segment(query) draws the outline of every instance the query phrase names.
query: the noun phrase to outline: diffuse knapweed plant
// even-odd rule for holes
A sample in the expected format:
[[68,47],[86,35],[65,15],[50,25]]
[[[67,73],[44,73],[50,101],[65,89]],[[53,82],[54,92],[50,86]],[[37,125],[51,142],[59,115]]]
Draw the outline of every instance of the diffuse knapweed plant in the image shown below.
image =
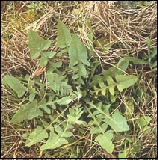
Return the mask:
[[[93,62],[89,62],[89,51],[80,40],[76,34],[71,34],[68,28],[59,19],[58,24],[57,46],[60,48],[60,52],[45,52],[51,45],[51,40],[45,40],[34,31],[30,30],[29,33],[29,47],[31,55],[31,58],[39,58],[39,63],[40,67],[46,67],[46,81],[41,82],[38,76],[32,79],[27,74],[24,79],[7,75],[3,78],[3,84],[7,87],[11,89],[14,94],[21,100],[21,106],[12,118],[10,122],[15,124],[30,120],[34,120],[33,128],[32,132],[23,134],[23,138],[26,139],[25,145],[29,147],[37,143],[40,143],[40,150],[54,149],[66,144],[73,143],[69,141],[73,134],[72,130],[74,125],[83,126],[90,126],[90,134],[95,135],[95,139],[101,146],[104,149],[109,153],[114,152],[114,147],[113,138],[115,133],[120,132],[125,132],[129,131],[129,126],[126,119],[120,110],[115,107],[115,110],[113,107],[114,102],[116,102],[120,92],[123,92],[123,90],[132,86],[137,82],[138,77],[134,75],[130,75],[126,74],[130,59],[121,58],[116,67],[112,67],[107,70],[104,70],[101,74],[97,74],[96,70],[100,63],[96,58],[92,58]],[[62,56],[68,56],[67,65],[61,60]],[[55,58],[60,58],[57,60],[52,60]]]

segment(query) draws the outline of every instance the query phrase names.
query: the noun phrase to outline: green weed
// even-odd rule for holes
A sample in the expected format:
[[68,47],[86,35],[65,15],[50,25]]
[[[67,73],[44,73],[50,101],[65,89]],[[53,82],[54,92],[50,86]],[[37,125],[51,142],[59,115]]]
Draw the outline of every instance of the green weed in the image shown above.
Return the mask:
[[[119,100],[120,94],[130,87],[133,87],[138,81],[138,76],[126,74],[130,61],[131,61],[137,64],[146,64],[146,61],[130,57],[121,58],[116,66],[103,71],[102,73],[99,73],[96,68],[101,64],[95,57],[92,62],[89,61],[91,50],[86,48],[76,34],[71,34],[69,30],[64,23],[58,20],[58,26],[57,47],[61,48],[59,52],[47,52],[51,44],[51,40],[45,40],[34,31],[30,30],[28,35],[29,37],[29,47],[32,59],[39,58],[39,67],[46,67],[45,74],[45,81],[41,82],[39,77],[35,74],[31,76],[27,75],[23,78],[15,77],[7,75],[3,79],[2,83],[11,90],[19,101],[20,107],[19,109],[12,118],[10,122],[14,124],[22,123],[30,120],[34,120],[32,133],[25,132],[22,136],[25,140],[25,146],[29,147],[35,144],[39,143],[41,152],[43,150],[52,150],[69,145],[82,145],[82,142],[77,142],[73,136],[75,132],[80,138],[84,133],[84,127],[89,128],[90,135],[93,136],[93,140],[109,153],[113,153],[118,136],[123,141],[120,147],[118,158],[125,158],[131,155],[135,157],[136,153],[140,151],[141,145],[139,140],[130,138],[128,134],[132,129],[133,126],[145,130],[147,133],[149,129],[148,125],[151,119],[147,116],[140,117],[133,119],[132,115],[133,115],[135,109],[134,102],[127,97],[122,108],[117,106],[121,105]],[[78,150],[68,155],[70,157],[79,157],[79,153],[83,155],[83,151],[79,147]],[[66,65],[61,61],[59,61],[59,57],[65,56],[69,57]],[[65,149],[60,155],[61,157],[66,153]],[[121,134],[127,135],[123,138],[121,138]],[[155,50],[153,54],[150,58],[152,58],[155,54]],[[55,61],[56,57],[58,57],[58,61]]]

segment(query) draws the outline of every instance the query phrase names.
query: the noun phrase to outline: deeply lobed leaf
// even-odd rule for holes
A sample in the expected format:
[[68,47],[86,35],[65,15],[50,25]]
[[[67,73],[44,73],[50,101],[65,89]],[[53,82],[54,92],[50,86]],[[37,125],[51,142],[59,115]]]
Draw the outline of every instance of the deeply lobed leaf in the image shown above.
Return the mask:
[[23,121],[24,120],[30,120],[34,118],[34,117],[43,116],[43,112],[38,108],[37,104],[37,100],[33,101],[33,102],[22,106],[13,117],[10,122],[15,124]]
[[25,93],[27,90],[27,88],[22,84],[21,83],[19,80],[12,76],[6,75],[4,78],[4,84],[7,84],[10,88],[14,90],[18,96],[18,97],[22,97]]

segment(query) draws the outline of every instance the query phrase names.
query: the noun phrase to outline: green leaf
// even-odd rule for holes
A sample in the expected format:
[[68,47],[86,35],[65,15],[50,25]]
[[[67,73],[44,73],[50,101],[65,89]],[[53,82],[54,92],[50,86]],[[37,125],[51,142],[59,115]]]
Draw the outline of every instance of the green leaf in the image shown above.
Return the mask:
[[47,72],[50,73],[48,72],[52,73],[52,71],[57,69],[58,68],[62,66],[62,62],[60,61],[56,62],[49,63]]
[[104,149],[109,153],[112,153],[114,149],[114,144],[112,143],[113,133],[109,131],[107,132],[106,132],[103,134],[98,135],[95,140],[99,142],[99,143],[102,147]]
[[44,111],[48,114],[52,113],[51,112],[51,110],[45,105],[41,105],[38,107],[44,109]]
[[24,120],[30,120],[34,118],[34,117],[43,116],[43,112],[37,107],[37,100],[36,100],[33,102],[22,106],[13,117],[10,122],[15,124],[23,121]]
[[151,117],[147,116],[142,116],[144,117],[139,118],[137,121],[138,124],[142,127],[146,126],[151,120]]
[[59,93],[64,96],[64,95],[68,95],[72,93],[72,89],[70,85],[69,86],[66,82],[62,82],[65,78],[66,77],[56,74],[58,73],[47,72],[47,82],[48,86],[54,90],[55,92],[59,94]]
[[147,37],[146,44],[147,42],[148,49],[150,49],[151,42],[151,38],[149,37]]
[[102,133],[104,131],[105,132],[108,127],[108,124],[106,123],[101,124],[103,125],[97,126],[95,127],[90,130],[90,133],[93,134]]
[[114,77],[119,74],[121,74],[119,75],[123,74],[123,72],[117,68],[115,67],[111,67],[107,70],[105,70],[104,69],[103,74],[105,78],[108,76]]
[[[107,75],[104,71],[104,76],[94,76],[93,80],[94,81],[90,84],[93,85],[94,91],[91,92],[95,92],[97,94],[100,92],[102,92],[102,95],[105,95],[106,89],[110,89],[109,90],[111,94],[112,97],[113,95],[113,101],[114,99],[114,89],[116,85],[118,89],[121,93],[123,90],[123,89],[127,88],[133,85],[134,85],[138,78],[137,76],[131,75],[117,75],[116,73],[115,78],[118,81],[116,82],[114,81],[112,77],[113,76],[109,76],[109,72]],[[105,80],[107,80],[108,85],[105,84]],[[98,86],[97,87],[98,82],[100,88],[97,88]]]
[[71,38],[72,40],[70,32],[66,26],[62,21],[58,20],[58,31],[57,42],[57,46],[61,48],[64,48],[70,46]]
[[74,79],[78,80],[74,83],[78,85],[79,88],[83,83],[84,85],[84,82],[82,78],[82,77],[87,78],[88,74],[87,76],[87,71],[85,66],[83,65],[87,65],[89,66],[90,64],[88,60],[87,62],[87,49],[80,40],[77,36],[78,35],[73,35],[72,38],[72,42],[71,40],[70,46],[68,50],[68,52],[70,60],[70,67],[73,71],[73,79]]
[[128,61],[123,58],[121,58],[118,63],[117,66],[119,68],[123,70],[124,71],[126,71],[129,65],[129,61]]
[[54,103],[56,102],[52,102],[50,101],[46,103],[48,104],[46,105],[50,105],[52,107],[50,108],[56,109],[56,105]]
[[150,59],[154,58],[155,55],[157,55],[157,47],[155,47],[151,54],[149,56]]
[[22,97],[24,95],[27,90],[27,88],[22,85],[19,80],[12,76],[6,75],[4,78],[4,83],[5,83],[12,89],[14,90],[12,91],[15,91],[18,97]]
[[125,115],[126,113],[126,118],[131,119],[134,112],[134,101],[132,99],[128,99],[130,100],[126,101],[125,106],[126,106],[126,110]]
[[[102,95],[106,96],[105,95],[106,87],[104,83],[101,81],[99,81],[99,85],[101,89]],[[95,90],[96,92],[97,94],[97,90]]]
[[56,53],[57,52],[43,52],[43,56],[44,55],[48,58],[53,58]]
[[65,48],[63,49],[57,53],[58,56],[62,56],[64,54],[65,55],[66,54],[67,56],[68,48]]
[[69,52],[70,62],[70,66],[74,66],[75,65],[79,63],[77,62],[83,62],[81,63],[85,64],[89,66],[90,64],[88,60],[87,62],[87,49],[80,40],[77,36],[78,35],[74,35],[73,34],[72,39],[69,49],[68,54]]
[[32,145],[42,141],[44,138],[48,138],[48,134],[45,129],[44,131],[43,128],[39,126],[37,126],[37,128],[29,135],[28,139],[25,143],[25,147],[26,146],[30,147]]
[[105,117],[105,122],[109,124],[113,129],[115,132],[124,132],[129,130],[129,127],[125,118],[125,117],[122,116],[119,111],[115,111],[113,115],[112,113],[112,120],[111,118]]
[[39,62],[40,67],[45,67],[46,66],[48,62],[48,58],[44,55],[42,55]]
[[34,99],[36,94],[35,93],[31,93],[29,96],[29,101],[32,102],[33,102]]
[[30,30],[28,34],[29,40],[28,45],[30,50],[31,56],[31,58],[36,58],[40,55],[41,51],[46,50],[50,47],[51,43],[51,40],[45,40],[36,33],[38,32]]
[[81,120],[79,120],[79,117],[80,119],[83,112],[81,107],[80,109],[80,105],[76,105],[78,106],[72,106],[72,108],[69,108],[69,113],[71,113],[67,115],[68,121],[69,122],[72,124],[76,124],[74,123],[81,125],[81,124],[85,124],[87,123]]
[[58,100],[55,101],[60,105],[66,105],[73,101],[74,99],[70,97],[64,97]]
[[131,61],[135,64],[148,64],[150,62],[142,60],[137,58],[131,57],[125,57],[123,58],[127,61]]
[[45,142],[47,143],[43,145],[40,147],[40,150],[53,149],[54,149],[61,146],[61,145],[66,144],[69,142],[64,138],[62,137],[68,137],[72,136],[72,133],[70,132],[66,132],[65,130],[63,131],[57,129],[57,130],[55,131],[59,133],[57,134],[52,130],[51,130],[49,139]]
[[148,125],[144,126],[142,130],[143,136],[145,136],[147,134],[151,133],[152,128],[150,127],[152,126],[146,126]]
[[80,65],[80,69],[83,76],[84,77],[86,78],[87,76],[87,71],[84,65]]
[[137,82],[138,78],[137,76],[131,75],[116,75],[115,77],[117,81],[117,87],[120,92],[124,91],[122,90],[129,87],[133,85]]
[[56,127],[55,130],[58,134],[62,134],[61,137],[65,137],[65,138],[73,136],[72,135],[72,133],[66,130],[67,129],[72,129],[72,126],[70,125],[66,127],[65,130],[64,130],[59,126]]
[[70,115],[68,115],[68,120],[71,124],[75,124],[82,125],[80,124],[86,125],[86,122],[81,120],[78,120],[77,118]]
[[114,95],[114,88],[116,83],[114,81],[111,76],[107,76],[107,79],[109,91],[111,94],[112,95]]

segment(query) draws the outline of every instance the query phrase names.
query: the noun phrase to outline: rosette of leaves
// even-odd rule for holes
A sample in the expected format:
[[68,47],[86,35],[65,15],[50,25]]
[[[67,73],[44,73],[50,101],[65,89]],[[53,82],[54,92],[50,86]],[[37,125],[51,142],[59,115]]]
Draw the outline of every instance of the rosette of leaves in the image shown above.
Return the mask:
[[[123,90],[130,87],[136,83],[139,77],[132,75],[127,75],[125,74],[129,64],[129,60],[122,58],[116,66],[103,71],[101,75],[94,75],[96,69],[99,64],[98,61],[95,63],[90,63],[88,60],[88,50],[81,41],[77,35],[71,33],[64,23],[58,20],[58,27],[57,46],[62,50],[59,52],[47,52],[47,50],[51,44],[51,40],[45,40],[34,31],[29,31],[29,47],[31,54],[31,58],[39,58],[39,65],[42,67],[46,67],[46,82],[41,83],[39,79],[31,79],[28,77],[25,79],[27,82],[26,86],[23,86],[22,82],[16,78],[11,76],[4,76],[4,83],[14,90],[19,97],[23,97],[22,105],[12,118],[10,123],[21,123],[21,122],[34,119],[36,123],[34,130],[30,134],[26,133],[22,136],[27,139],[25,145],[28,147],[37,143],[41,144],[40,150],[53,149],[69,143],[69,138],[73,135],[72,130],[74,124],[90,126],[90,133],[96,135],[95,141],[97,141],[108,153],[112,153],[114,149],[113,137],[116,132],[125,132],[129,130],[129,126],[126,119],[118,109],[111,114],[111,104],[116,100],[118,92],[123,92]],[[66,54],[70,62],[65,66],[62,61],[51,61],[55,55],[61,56],[61,57]],[[103,99],[105,99],[110,95],[110,100],[107,102],[99,100],[100,93]],[[90,121],[87,121],[88,117]]]

